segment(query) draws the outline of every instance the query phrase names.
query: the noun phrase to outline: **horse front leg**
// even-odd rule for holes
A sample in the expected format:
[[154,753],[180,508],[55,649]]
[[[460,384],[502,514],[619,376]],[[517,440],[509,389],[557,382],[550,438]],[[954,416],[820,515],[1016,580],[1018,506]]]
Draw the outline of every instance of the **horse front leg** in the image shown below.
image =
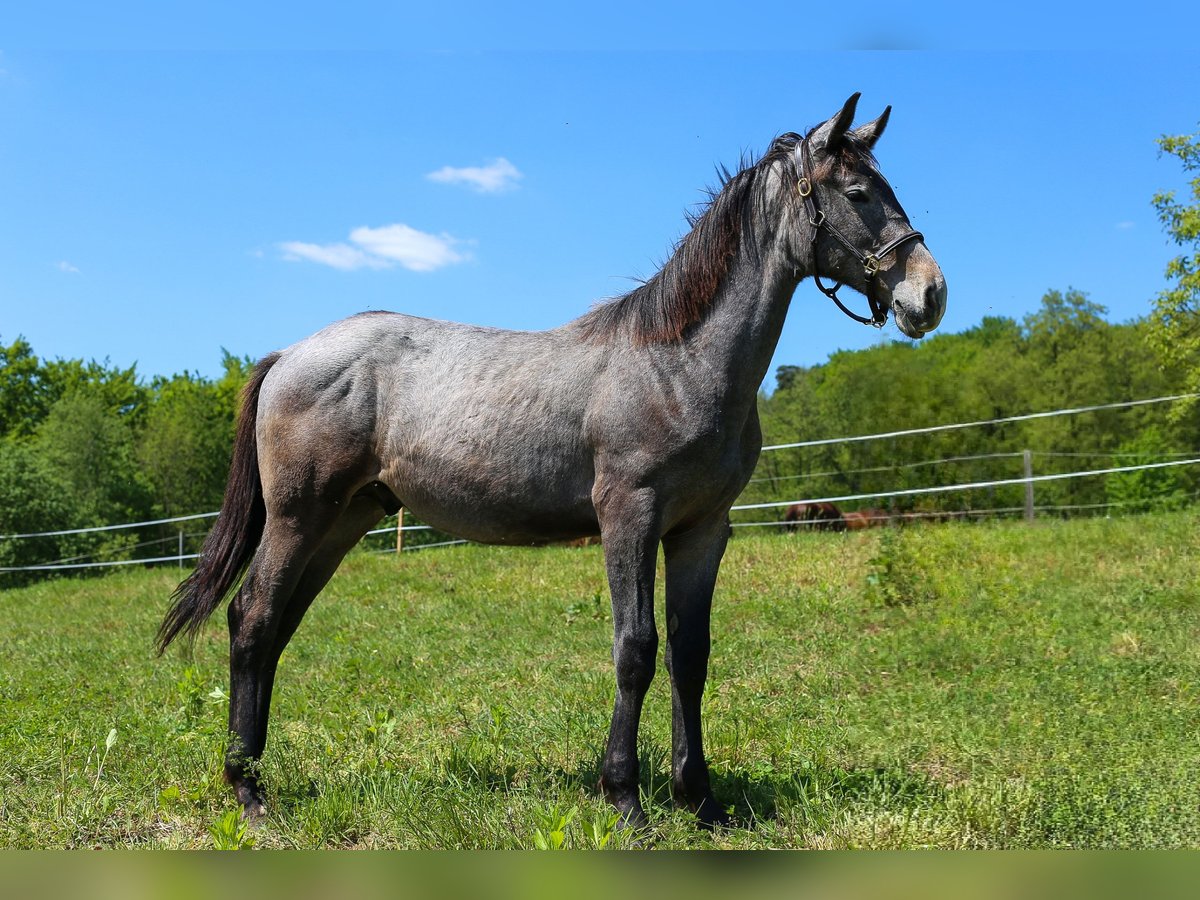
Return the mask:
[[669,535],[663,538],[666,581],[667,644],[665,659],[672,687],[672,783],[675,803],[693,810],[703,826],[728,825],[731,819],[713,797],[702,741],[701,704],[706,679],[710,649],[710,609],[718,570],[729,536],[728,517],[723,514],[718,518],[678,535]]
[[639,797],[637,734],[644,697],[654,675],[658,642],[653,609],[654,582],[658,540],[657,519],[653,495],[649,492],[623,492],[616,496],[610,491],[603,506],[598,506],[613,612],[614,634],[613,654],[616,676],[616,696],[608,740],[601,768],[600,788],[610,803],[619,811],[623,827],[643,828],[649,825]]

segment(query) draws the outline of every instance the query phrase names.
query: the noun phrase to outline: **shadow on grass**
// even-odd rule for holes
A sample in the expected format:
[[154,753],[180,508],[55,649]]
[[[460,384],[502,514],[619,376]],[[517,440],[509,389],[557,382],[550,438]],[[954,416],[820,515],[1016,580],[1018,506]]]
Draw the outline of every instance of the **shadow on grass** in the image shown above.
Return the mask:
[[[927,808],[944,802],[946,787],[927,776],[894,767],[850,769],[809,765],[799,770],[767,772],[736,769],[711,772],[714,797],[734,817],[734,828],[754,829],[759,823],[777,820],[782,807],[791,820],[798,820],[807,828],[820,828],[838,810],[849,806],[894,810]],[[496,793],[527,789],[532,784],[544,787],[547,794],[564,791],[601,796],[599,786],[603,752],[597,747],[573,769],[538,761],[518,763],[504,756],[484,751],[468,742],[465,747],[455,747],[440,765],[447,779]],[[639,746],[640,787],[648,814],[675,810],[668,751],[652,742]]]
[[[1200,833],[1200,796],[1183,797],[1153,779],[1124,780],[1118,771],[1046,772],[1028,778],[984,776],[951,786],[898,765],[858,769],[806,763],[792,771],[733,768],[712,771],[713,794],[734,819],[732,827],[800,845],[815,837],[856,846],[966,846],[1000,848],[1136,848],[1197,846]],[[275,809],[308,846],[352,844],[367,822],[389,834],[388,821],[400,826],[405,836],[420,846],[525,846],[524,829],[538,827],[527,819],[538,810],[603,802],[598,786],[603,752],[593,747],[564,766],[499,747],[466,741],[443,757],[413,770],[398,764],[320,777],[315,781],[294,772],[267,788]],[[652,822],[682,824],[671,794],[669,757],[663,749],[648,744],[639,753],[643,804]],[[895,823],[896,831],[878,837],[873,829]]]
[[823,828],[835,811],[849,807],[895,810],[914,809],[940,804],[944,799],[945,787],[926,776],[898,768],[884,767],[853,769],[809,765],[795,771],[766,773],[737,770],[714,772],[711,777],[715,796],[731,810],[740,827],[753,828],[759,823],[778,820],[781,809],[806,830]]

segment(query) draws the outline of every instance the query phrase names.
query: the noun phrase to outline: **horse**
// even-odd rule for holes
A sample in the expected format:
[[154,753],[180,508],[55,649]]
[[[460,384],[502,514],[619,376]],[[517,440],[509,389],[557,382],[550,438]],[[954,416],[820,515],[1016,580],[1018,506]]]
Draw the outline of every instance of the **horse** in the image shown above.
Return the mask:
[[[383,517],[405,507],[438,530],[478,542],[527,546],[600,534],[612,606],[615,701],[597,787],[629,829],[649,824],[639,798],[637,735],[644,697],[655,673],[659,639],[653,611],[658,547],[664,552],[666,588],[666,666],[672,690],[672,796],[707,828],[732,822],[713,794],[702,742],[701,705],[710,652],[710,609],[719,566],[730,534],[728,511],[754,471],[762,443],[756,400],[797,285],[808,276],[855,320],[881,325],[890,310],[901,333],[918,339],[937,326],[945,310],[946,284],[940,269],[877,166],[873,152],[892,111],[853,129],[857,93],[832,117],[805,134],[783,133],[764,154],[723,177],[661,270],[639,286],[554,329],[536,332],[492,329],[373,310],[339,321],[258,363],[244,390],[229,478],[220,512],[196,567],[177,588],[155,640],[160,655],[182,631],[192,637],[226,597],[230,641],[229,738],[223,772],[248,820],[266,815],[258,763],[266,742],[270,700],[280,655],[344,555]],[[865,295],[873,316],[852,314],[835,295],[842,284]]]
[[807,530],[834,531],[845,531],[846,523],[838,507],[830,501],[811,503],[798,503],[788,506],[785,512],[784,521],[790,523],[787,527],[789,531],[795,531],[800,524],[808,526]]
[[891,522],[891,516],[887,511],[879,508],[865,508],[861,510],[847,512],[843,514],[845,529],[853,531],[886,526]]

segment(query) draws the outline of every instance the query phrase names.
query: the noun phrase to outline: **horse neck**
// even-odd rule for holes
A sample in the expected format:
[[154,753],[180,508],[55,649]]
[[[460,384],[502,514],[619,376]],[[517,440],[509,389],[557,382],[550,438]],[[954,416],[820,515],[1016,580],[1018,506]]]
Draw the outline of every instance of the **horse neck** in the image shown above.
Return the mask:
[[803,273],[797,271],[784,250],[785,239],[776,231],[752,247],[741,247],[704,320],[693,327],[685,338],[690,356],[705,363],[721,380],[727,408],[755,406],[759,388],[767,373],[784,324],[791,298]]

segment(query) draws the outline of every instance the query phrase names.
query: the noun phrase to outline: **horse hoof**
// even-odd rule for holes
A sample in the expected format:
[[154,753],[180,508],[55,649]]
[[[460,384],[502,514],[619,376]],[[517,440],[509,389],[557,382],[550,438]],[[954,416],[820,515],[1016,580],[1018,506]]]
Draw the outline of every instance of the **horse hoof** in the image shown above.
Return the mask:
[[695,810],[699,827],[705,830],[713,830],[717,828],[728,828],[733,826],[735,820],[710,796],[704,799]]
[[621,814],[616,827],[620,831],[633,832],[650,830],[650,823],[640,803],[628,808],[618,809]]
[[624,848],[632,850],[650,849],[654,842],[654,834],[646,814],[639,804],[634,808],[621,811],[621,815],[616,825],[616,830],[621,836],[621,844]]
[[636,840],[636,835],[650,831],[650,823],[642,807],[639,799],[620,802],[609,799],[612,805],[619,814],[619,818],[615,829],[625,835],[634,837],[631,846],[639,846],[641,842]]
[[260,799],[257,799],[243,805],[242,815],[245,820],[252,824],[257,824],[264,820],[267,814],[266,804]]
[[236,799],[242,805],[242,815],[245,820],[255,823],[265,818],[267,812],[265,800],[262,794],[256,787],[243,783],[235,787],[234,791]]

